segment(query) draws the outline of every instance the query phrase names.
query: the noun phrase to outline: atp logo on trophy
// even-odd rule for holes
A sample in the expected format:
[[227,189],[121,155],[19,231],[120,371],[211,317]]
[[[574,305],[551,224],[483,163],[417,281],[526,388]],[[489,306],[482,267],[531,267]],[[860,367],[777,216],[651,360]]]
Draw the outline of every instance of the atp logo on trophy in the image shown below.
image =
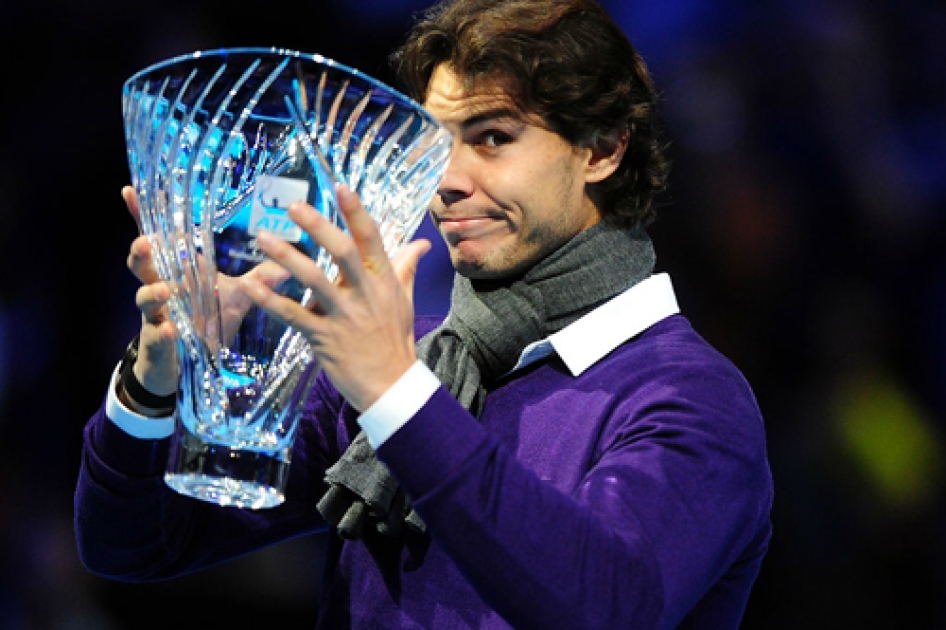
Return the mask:
[[302,239],[302,230],[287,217],[287,208],[294,200],[306,201],[309,190],[309,182],[305,180],[266,175],[260,175],[257,180],[256,191],[253,198],[249,228],[249,233],[255,237],[260,231],[266,230],[287,241],[295,243]]

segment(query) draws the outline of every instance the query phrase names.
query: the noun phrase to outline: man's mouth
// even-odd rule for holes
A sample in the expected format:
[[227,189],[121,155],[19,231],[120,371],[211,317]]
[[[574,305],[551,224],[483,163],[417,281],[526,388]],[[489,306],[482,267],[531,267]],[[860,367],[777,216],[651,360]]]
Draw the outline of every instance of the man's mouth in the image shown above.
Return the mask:
[[449,241],[454,243],[462,240],[479,238],[495,233],[503,223],[498,217],[487,215],[473,215],[471,216],[445,216],[435,217],[435,222],[444,237]]

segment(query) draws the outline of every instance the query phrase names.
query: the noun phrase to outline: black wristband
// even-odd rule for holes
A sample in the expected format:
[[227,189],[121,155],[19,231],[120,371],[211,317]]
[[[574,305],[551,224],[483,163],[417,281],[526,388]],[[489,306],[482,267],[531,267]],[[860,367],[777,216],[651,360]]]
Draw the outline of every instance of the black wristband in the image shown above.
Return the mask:
[[138,356],[140,336],[136,336],[128,346],[119,368],[119,379],[118,384],[133,401],[144,407],[157,410],[171,410],[175,408],[177,403],[177,393],[160,396],[148,391],[138,380],[133,372],[133,368]]

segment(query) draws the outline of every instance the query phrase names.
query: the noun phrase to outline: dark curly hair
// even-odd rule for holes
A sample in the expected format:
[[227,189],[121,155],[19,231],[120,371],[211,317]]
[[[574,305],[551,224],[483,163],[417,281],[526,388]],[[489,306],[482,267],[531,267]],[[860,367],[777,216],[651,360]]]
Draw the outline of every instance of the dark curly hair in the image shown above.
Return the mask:
[[625,34],[596,0],[444,0],[421,14],[402,45],[390,57],[403,91],[423,103],[432,73],[438,65],[446,63],[472,87],[479,81],[499,81],[522,112],[535,114],[573,146],[608,151],[622,137],[628,137],[628,146],[618,171],[589,189],[607,220],[626,225],[651,223],[655,217],[654,196],[665,188],[669,166],[659,136],[656,107],[657,97],[648,68]]

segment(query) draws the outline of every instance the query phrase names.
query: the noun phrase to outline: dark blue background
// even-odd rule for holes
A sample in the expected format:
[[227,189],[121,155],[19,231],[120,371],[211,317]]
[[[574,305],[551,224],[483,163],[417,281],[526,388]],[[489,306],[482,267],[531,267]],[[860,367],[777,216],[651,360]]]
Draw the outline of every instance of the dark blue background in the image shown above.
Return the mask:
[[[943,254],[946,175],[946,6],[932,0],[611,0],[606,3],[648,61],[660,88],[673,163],[672,192],[653,230],[660,269],[672,273],[683,309],[702,333],[742,368],[755,388],[768,423],[776,492],[774,541],[746,614],[744,629],[937,628],[946,627],[944,557],[946,259]],[[137,327],[135,283],[123,262],[136,230],[118,195],[128,178],[120,116],[122,81],[144,66],[194,50],[235,46],[277,46],[320,53],[389,81],[385,58],[424,2],[313,0],[308,2],[39,0],[0,4],[0,323],[0,628],[7,630],[147,630],[151,628],[312,628],[317,608],[319,539],[301,539],[187,578],[156,585],[123,585],[92,576],[78,563],[72,532],[72,499],[83,425],[100,403],[111,371]],[[418,288],[419,311],[443,311],[451,277],[440,243],[423,263]]]

